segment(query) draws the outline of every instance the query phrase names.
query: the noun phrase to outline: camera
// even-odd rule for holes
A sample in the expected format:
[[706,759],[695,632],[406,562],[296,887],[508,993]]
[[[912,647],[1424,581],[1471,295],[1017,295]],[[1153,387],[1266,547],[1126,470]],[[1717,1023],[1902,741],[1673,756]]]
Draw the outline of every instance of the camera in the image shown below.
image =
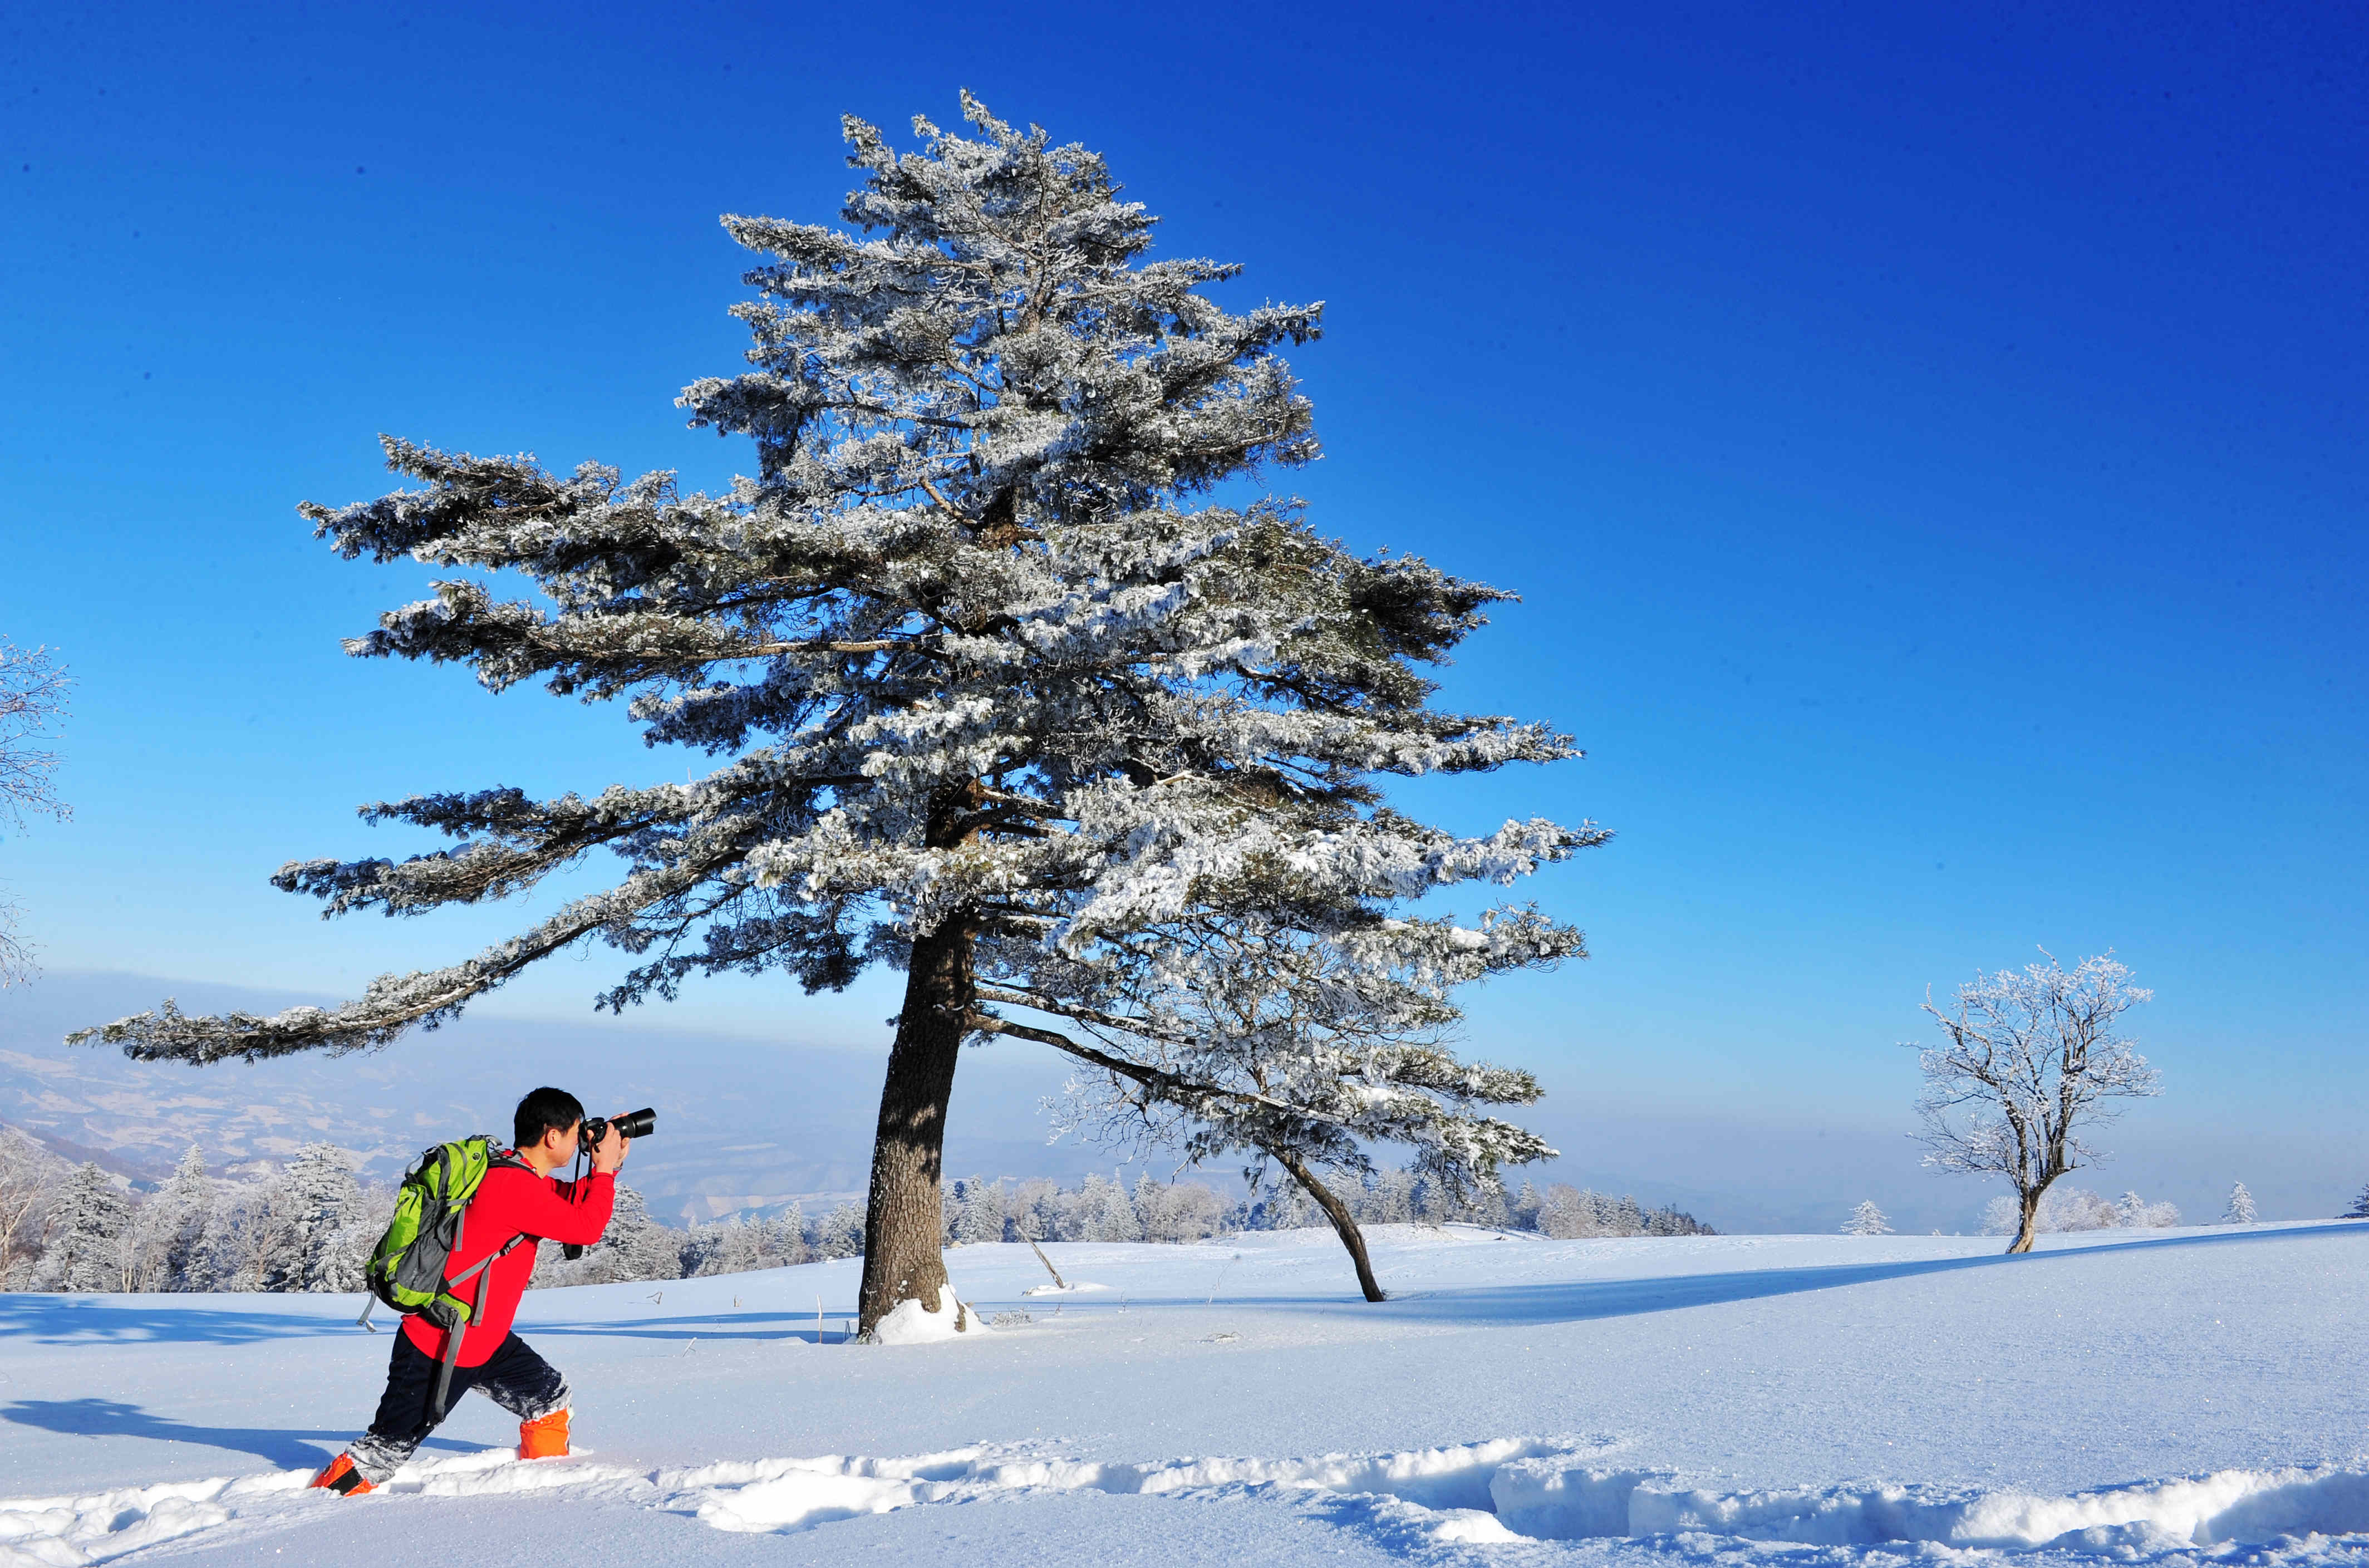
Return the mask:
[[[655,1131],[656,1113],[654,1108],[646,1107],[613,1118],[590,1117],[583,1118],[579,1129],[579,1160],[589,1156],[612,1124],[625,1139],[650,1137]],[[582,1243],[563,1243],[562,1255],[571,1261],[582,1256],[586,1249]]]
[[580,1147],[588,1155],[601,1139],[612,1125],[621,1135],[628,1139],[645,1138],[654,1135],[656,1116],[655,1108],[645,1107],[612,1118],[587,1117],[582,1121],[579,1133]]

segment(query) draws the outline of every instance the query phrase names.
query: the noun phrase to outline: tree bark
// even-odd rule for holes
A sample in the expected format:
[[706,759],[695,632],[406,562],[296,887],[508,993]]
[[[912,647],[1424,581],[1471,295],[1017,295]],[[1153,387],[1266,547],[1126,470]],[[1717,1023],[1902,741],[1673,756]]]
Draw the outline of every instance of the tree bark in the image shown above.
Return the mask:
[[1370,1302],[1383,1302],[1388,1297],[1374,1276],[1359,1226],[1343,1201],[1318,1180],[1305,1162],[1291,1152],[1276,1150],[1269,1151],[1324,1210],[1352,1259],[1365,1299]]
[[2019,1195],[2020,1224],[2017,1236],[2007,1251],[2009,1255],[2031,1253],[2036,1233],[2036,1213],[2044,1186]]
[[953,922],[915,941],[905,999],[884,1082],[868,1194],[864,1265],[859,1301],[859,1333],[869,1333],[899,1301],[917,1299],[927,1311],[940,1310],[941,1291],[948,1283],[943,1258],[940,1184],[946,1114],[972,993],[972,933],[967,926]]

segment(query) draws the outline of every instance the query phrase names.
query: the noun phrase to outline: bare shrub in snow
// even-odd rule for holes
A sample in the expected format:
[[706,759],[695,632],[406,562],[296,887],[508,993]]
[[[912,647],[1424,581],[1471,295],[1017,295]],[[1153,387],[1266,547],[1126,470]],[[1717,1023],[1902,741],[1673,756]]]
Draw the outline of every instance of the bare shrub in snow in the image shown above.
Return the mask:
[[2151,999],[2152,992],[2130,984],[2130,972],[2109,954],[2089,957],[2068,972],[2052,957],[2023,970],[1980,977],[1958,989],[1950,1011],[1924,1004],[1947,1037],[1946,1046],[1919,1050],[1926,1086],[1918,1104],[1928,1167],[1940,1171],[2005,1175],[2015,1190],[2020,1219],[2009,1253],[2031,1250],[2039,1204],[2054,1182],[2083,1162],[2102,1157],[2084,1139],[2084,1129],[2112,1120],[2118,1109],[2111,1101],[2159,1093],[2159,1075],[2116,1029],[2123,1013]]

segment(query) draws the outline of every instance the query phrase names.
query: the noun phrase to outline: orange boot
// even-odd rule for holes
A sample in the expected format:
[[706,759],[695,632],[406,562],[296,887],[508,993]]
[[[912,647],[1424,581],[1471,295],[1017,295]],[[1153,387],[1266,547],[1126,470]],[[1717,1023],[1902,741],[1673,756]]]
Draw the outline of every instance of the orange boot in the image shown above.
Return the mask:
[[521,1422],[519,1457],[523,1459],[566,1456],[569,1451],[569,1410],[562,1409],[532,1421]]
[[343,1495],[359,1495],[374,1490],[373,1486],[354,1465],[349,1454],[341,1453],[309,1483],[309,1488],[325,1488]]

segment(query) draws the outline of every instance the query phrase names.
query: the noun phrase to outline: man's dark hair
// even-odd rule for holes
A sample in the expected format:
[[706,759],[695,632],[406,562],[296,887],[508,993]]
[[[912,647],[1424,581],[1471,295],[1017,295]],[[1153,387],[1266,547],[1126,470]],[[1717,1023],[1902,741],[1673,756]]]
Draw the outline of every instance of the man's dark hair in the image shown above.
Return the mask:
[[583,1104],[573,1095],[555,1087],[544,1086],[532,1090],[520,1101],[514,1114],[514,1148],[523,1149],[539,1142],[548,1130],[565,1131],[584,1119]]

